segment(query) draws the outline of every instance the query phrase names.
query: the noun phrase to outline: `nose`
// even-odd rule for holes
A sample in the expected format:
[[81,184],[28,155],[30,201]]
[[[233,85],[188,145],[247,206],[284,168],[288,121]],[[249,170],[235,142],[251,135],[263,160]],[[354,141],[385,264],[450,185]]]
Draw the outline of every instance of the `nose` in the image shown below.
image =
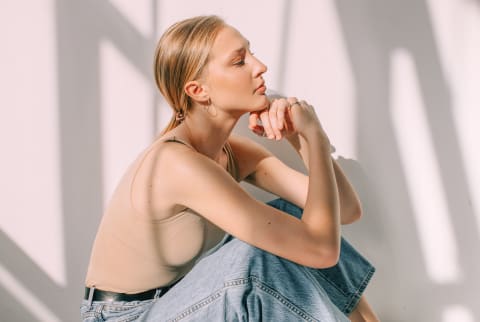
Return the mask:
[[254,60],[254,70],[253,68],[254,73],[254,77],[256,77],[260,76],[268,70],[267,66],[257,58],[254,56],[252,56]]

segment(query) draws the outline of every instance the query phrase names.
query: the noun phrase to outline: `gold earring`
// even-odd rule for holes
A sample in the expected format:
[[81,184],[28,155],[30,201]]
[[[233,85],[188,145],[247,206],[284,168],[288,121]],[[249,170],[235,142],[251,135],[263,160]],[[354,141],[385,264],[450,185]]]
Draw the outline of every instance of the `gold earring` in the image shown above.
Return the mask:
[[[215,117],[217,115],[217,111],[215,107],[216,106],[213,106],[210,98],[209,97],[208,102],[205,106],[204,104],[204,109],[211,117]],[[213,112],[212,113],[211,108],[213,108]]]

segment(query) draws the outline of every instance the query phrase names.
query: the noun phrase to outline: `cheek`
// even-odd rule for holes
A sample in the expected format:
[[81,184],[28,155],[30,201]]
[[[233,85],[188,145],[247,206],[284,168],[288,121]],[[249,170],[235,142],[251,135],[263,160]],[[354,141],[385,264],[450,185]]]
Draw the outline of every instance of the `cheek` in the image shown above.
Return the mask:
[[250,78],[242,73],[231,73],[231,74],[216,78],[212,85],[213,92],[215,96],[224,97],[228,97],[233,98],[232,94],[236,97],[233,99],[238,99],[242,96],[247,95],[251,95],[253,90]]

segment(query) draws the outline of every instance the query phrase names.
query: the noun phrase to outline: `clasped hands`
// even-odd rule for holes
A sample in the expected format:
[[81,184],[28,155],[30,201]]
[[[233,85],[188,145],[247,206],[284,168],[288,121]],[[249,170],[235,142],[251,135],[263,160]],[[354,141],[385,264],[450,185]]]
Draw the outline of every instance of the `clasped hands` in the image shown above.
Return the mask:
[[249,120],[249,129],[257,135],[273,140],[281,140],[295,134],[301,134],[308,129],[314,127],[321,128],[313,106],[304,101],[300,101],[293,97],[283,98],[273,99],[267,107],[260,111],[250,113]]

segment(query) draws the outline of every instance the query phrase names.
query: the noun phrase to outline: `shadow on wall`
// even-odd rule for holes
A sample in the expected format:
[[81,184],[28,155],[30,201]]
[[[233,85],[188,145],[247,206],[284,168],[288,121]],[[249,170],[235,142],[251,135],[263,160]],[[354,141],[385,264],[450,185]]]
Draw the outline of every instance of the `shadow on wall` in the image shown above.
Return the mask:
[[[151,60],[155,39],[144,38],[109,1],[67,1],[57,0],[55,4],[58,66],[60,136],[61,178],[62,204],[67,286],[59,286],[53,281],[19,248],[0,230],[0,252],[2,256],[1,265],[14,274],[14,278],[32,294],[32,301],[27,301],[24,296],[20,302],[17,298],[23,293],[19,290],[16,295],[12,290],[0,288],[0,303],[1,321],[35,321],[39,319],[47,321],[74,321],[80,318],[79,309],[84,290],[84,280],[90,251],[102,211],[102,172],[101,146],[99,42],[103,39],[108,39],[115,44],[136,68],[150,79],[151,73]],[[156,1],[152,1],[152,16],[156,13]],[[32,316],[34,310],[37,316]]]
[[[475,215],[471,206],[467,181],[459,144],[458,132],[453,121],[451,93],[440,60],[430,15],[425,1],[397,1],[363,0],[354,4],[349,1],[337,0],[336,5],[355,80],[357,96],[357,141],[359,161],[351,160],[340,157],[338,161],[358,191],[363,204],[364,217],[358,224],[343,227],[344,233],[377,267],[375,278],[367,290],[367,295],[383,321],[444,321],[448,309],[460,309],[460,314],[467,317],[467,321],[480,320],[480,309],[476,302],[476,291],[479,285],[477,274],[479,267],[478,257],[471,255],[472,245],[479,245],[479,236],[476,230]],[[455,243],[458,249],[458,261],[462,278],[454,282],[441,284],[434,281],[427,271],[425,258],[421,250],[421,238],[415,222],[412,200],[406,181],[405,165],[401,161],[398,139],[393,129],[390,101],[390,76],[392,52],[400,47],[406,50],[413,56],[427,120],[428,131],[433,139],[433,150],[440,169],[441,182],[445,190]],[[289,165],[300,170],[304,169],[300,161],[292,157],[292,149],[285,143],[267,142],[248,133],[245,120],[237,127],[240,134],[249,136],[266,146]],[[265,200],[273,196],[260,193],[254,188],[247,187]],[[407,123],[404,130],[409,131]]]
[[[357,224],[344,228],[345,234],[377,267],[376,277],[367,291],[371,302],[384,322],[395,321],[442,321],[442,309],[460,303],[471,312],[473,320],[480,320],[480,308],[476,302],[478,285],[479,260],[468,252],[472,245],[479,245],[474,214],[468,202],[468,187],[451,110],[451,99],[434,38],[429,14],[424,1],[409,0],[399,1],[362,0],[356,1],[337,0],[336,5],[355,78],[357,93],[358,126],[357,141],[359,160],[337,159],[357,189],[364,206],[364,218]],[[77,319],[85,272],[91,247],[102,209],[100,102],[98,45],[101,38],[110,38],[140,72],[150,75],[150,63],[155,39],[145,39],[109,2],[56,0],[60,98],[62,201],[68,284],[64,287],[59,286],[47,276],[4,234],[0,232],[1,264],[61,321]],[[426,270],[403,168],[389,112],[389,61],[392,50],[399,47],[406,48],[415,59],[419,80],[437,158],[439,162],[450,214],[454,214],[454,230],[459,251],[459,262],[464,278],[460,283],[440,285],[432,282]],[[27,304],[16,300],[8,289],[0,288],[0,309],[2,316],[10,321],[36,321]],[[300,171],[304,171],[303,165],[286,142],[264,144],[287,163]],[[238,131],[251,137],[244,118],[238,126]],[[266,200],[270,195],[254,192],[258,196]],[[156,12],[156,1],[152,1],[152,15]]]
[[[379,269],[375,286],[371,288],[371,297],[384,321],[441,321],[445,308],[461,305],[469,311],[473,320],[480,320],[480,309],[475,300],[478,286],[478,258],[470,255],[471,246],[480,244],[475,222],[475,215],[469,202],[469,191],[459,145],[458,132],[453,122],[451,94],[441,64],[433,32],[431,19],[425,1],[408,0],[400,1],[365,0],[354,2],[337,0],[336,4],[357,87],[357,129],[359,162],[370,178],[367,186],[360,183],[360,192],[366,208],[365,217],[359,228],[349,232],[358,245],[373,259]],[[413,217],[412,200],[407,187],[397,139],[394,134],[389,107],[389,76],[391,52],[397,48],[405,48],[414,58],[430,134],[433,139],[433,149],[439,164],[441,179],[446,195],[448,208],[458,249],[458,261],[464,279],[455,283],[441,285],[432,282],[426,271],[425,259],[420,251],[420,242]],[[362,178],[361,171],[350,163],[342,162],[352,179]],[[409,131],[407,123],[404,130]]]

